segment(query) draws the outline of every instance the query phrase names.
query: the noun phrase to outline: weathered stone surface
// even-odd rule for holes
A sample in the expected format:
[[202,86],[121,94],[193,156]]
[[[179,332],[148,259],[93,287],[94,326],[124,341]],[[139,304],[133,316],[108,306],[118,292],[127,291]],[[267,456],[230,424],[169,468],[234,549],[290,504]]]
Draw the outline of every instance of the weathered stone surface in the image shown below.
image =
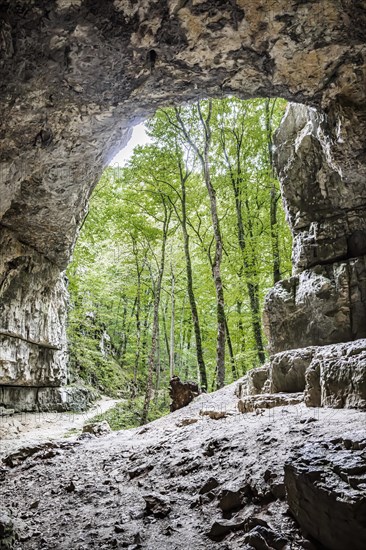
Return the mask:
[[11,550],[14,546],[16,538],[16,534],[14,526],[13,521],[10,514],[5,510],[0,510],[0,550]]
[[306,373],[305,403],[309,406],[327,406],[335,408],[366,408],[366,339],[358,340],[358,341],[315,349],[313,359]]
[[[322,98],[326,107],[340,95],[360,104],[365,100],[364,75],[359,68],[363,58],[364,34],[364,14],[361,7],[339,4],[326,0],[319,4],[309,3],[289,6],[286,2],[221,3],[208,7],[203,3],[188,5],[170,1],[164,4],[146,0],[135,6],[128,2],[110,1],[101,4],[95,1],[56,2],[47,8],[19,0],[4,2],[2,14],[2,118],[7,138],[2,155],[5,190],[0,212],[6,226],[15,230],[31,245],[65,267],[78,223],[83,216],[91,185],[96,181],[101,167],[121,145],[131,122],[136,122],[162,104],[174,99],[182,101],[208,94],[237,93],[243,96],[278,95],[319,104]],[[346,108],[342,112],[344,120],[348,113]]]
[[[293,258],[295,273],[314,265],[365,255],[366,228],[365,215],[366,189],[362,183],[365,172],[365,168],[361,150],[359,150],[359,137],[349,135],[347,141],[333,135],[334,142],[330,138],[329,119],[313,110],[298,106],[290,105],[277,133],[275,159],[280,179],[287,216],[294,233]],[[358,131],[365,125],[364,121],[358,120]],[[342,142],[343,160],[338,154]],[[352,151],[354,146],[358,151]]]
[[238,409],[240,413],[259,412],[263,409],[269,409],[280,406],[295,405],[301,403],[304,399],[303,393],[294,393],[290,394],[282,393],[276,394],[263,394],[245,397],[238,401]]
[[107,421],[103,420],[105,421],[98,422],[94,422],[90,423],[84,425],[83,429],[83,433],[89,433],[94,435],[98,437],[106,435],[110,433],[111,433],[111,429]]
[[358,439],[355,435],[351,438],[341,438],[331,441],[306,443],[285,465],[285,481],[288,503],[291,511],[299,523],[306,535],[310,535],[327,548],[334,550],[342,550],[351,547],[356,550],[363,550],[366,546],[366,462],[365,457],[366,439]]
[[0,384],[28,386],[59,386],[67,381],[66,361],[66,337],[65,332],[66,310],[66,289],[64,280],[58,268],[30,247],[19,243],[11,232],[3,230],[0,237]]
[[[235,394],[239,399],[239,412],[249,412],[256,409],[277,406],[277,397],[284,393],[284,399],[289,394],[304,392],[304,400],[307,407],[360,408],[366,408],[366,338],[354,341],[325,346],[314,346],[282,352],[272,356],[269,364],[262,368],[251,371],[236,384]],[[249,378],[261,381],[257,384],[249,383]],[[263,377],[263,372],[267,372],[267,379]],[[267,388],[274,395],[269,395]],[[264,401],[268,402],[267,406]]]
[[[345,120],[346,112],[350,116],[350,110],[337,106],[328,118],[312,109],[290,105],[276,136],[275,160],[280,180],[287,217],[293,232],[293,277],[276,285],[268,294],[265,309],[265,319],[272,352],[314,345],[324,345],[366,337],[366,218],[365,213],[366,189],[363,183],[366,169],[365,160],[360,145],[360,127],[365,131],[365,121],[359,118],[359,108],[355,106],[354,122],[358,126],[354,136]],[[346,125],[342,131],[342,122]]]
[[269,346],[272,353],[276,353],[287,349],[293,349],[315,345],[319,346],[358,339],[366,336],[366,256],[355,259],[319,266],[309,269],[287,280],[277,283],[266,297],[264,319],[265,326],[269,341]]
[[171,412],[177,410],[186,406],[196,397],[200,394],[200,390],[197,383],[189,381],[182,382],[178,376],[174,376],[170,381],[170,396],[172,400],[170,407]]
[[305,391],[305,373],[311,362],[314,352],[314,348],[304,348],[306,349],[293,350],[289,352],[284,352],[274,355],[271,359],[270,367],[269,371],[270,375],[271,389],[274,393],[281,392],[293,393]]
[[[187,407],[157,420],[142,429],[125,430],[99,439],[95,437],[59,447],[39,447],[37,452],[30,450],[13,456],[12,467],[6,467],[0,484],[2,505],[11,510],[15,521],[24,520],[24,532],[42,532],[41,536],[33,536],[20,545],[26,550],[41,550],[42,546],[59,550],[86,548],[133,548],[136,532],[140,535],[140,546],[150,550],[223,549],[276,548],[288,541],[283,548],[316,550],[302,534],[299,526],[288,512],[288,504],[283,498],[284,462],[306,441],[312,445],[319,441],[327,441],[342,437],[349,431],[365,433],[366,411],[343,409],[335,412],[324,409],[318,410],[316,422],[311,421],[314,414],[302,405],[273,410],[265,415],[234,415],[221,422],[204,421],[181,428],[175,426],[179,420],[196,415],[199,406],[235,412],[234,384],[211,394],[202,395]],[[216,521],[224,529],[222,542],[213,542],[207,535]],[[153,497],[149,514],[146,509],[145,496]],[[28,439],[27,434],[17,434],[17,445]],[[236,530],[230,522],[242,526]],[[39,501],[38,509],[32,508]]]
[[80,386],[46,387],[42,387],[0,386],[0,403],[8,407],[13,407],[16,412],[23,412],[51,411],[53,410],[61,412],[66,411],[83,411],[88,409],[97,396],[87,388]]
[[248,395],[255,395],[263,392],[264,386],[269,376],[269,364],[250,370],[247,374],[247,381],[248,379],[246,393]]

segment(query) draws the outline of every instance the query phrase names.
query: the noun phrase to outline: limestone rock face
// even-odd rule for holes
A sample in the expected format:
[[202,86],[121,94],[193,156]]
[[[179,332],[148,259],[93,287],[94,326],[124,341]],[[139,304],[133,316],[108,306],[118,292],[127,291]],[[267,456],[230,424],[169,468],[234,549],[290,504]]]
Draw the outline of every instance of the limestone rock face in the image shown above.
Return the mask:
[[311,536],[325,547],[334,550],[343,550],[351,546],[354,550],[363,550],[366,546],[366,467],[365,456],[366,440],[357,438],[356,433],[351,439],[341,438],[330,441],[308,443],[301,447],[285,466],[285,481],[288,503],[292,513],[299,523],[306,536]]
[[[280,180],[287,217],[293,233],[293,277],[276,285],[267,296],[265,310],[265,322],[272,352],[314,345],[324,345],[366,337],[366,215],[365,159],[360,147],[360,126],[366,131],[365,120],[360,120],[355,107],[354,122],[359,121],[353,137],[349,126],[343,137],[344,109],[340,106],[335,107],[334,112],[327,117],[313,109],[300,106],[290,105],[276,136],[275,162]],[[340,153],[341,147],[343,151],[343,159]]]
[[[347,276],[348,260],[365,256],[365,165],[366,106],[365,37],[366,19],[364,2],[290,2],[267,0],[224,2],[188,2],[144,0],[135,3],[127,0],[58,0],[47,4],[21,0],[3,0],[0,12],[0,112],[2,145],[0,155],[0,336],[0,385],[60,385],[67,376],[64,333],[65,293],[62,273],[67,264],[93,188],[105,165],[129,138],[131,127],[163,105],[211,96],[236,95],[240,97],[279,96],[311,106],[292,106],[277,139],[277,163],[290,222],[295,235],[294,258],[296,274],[315,265],[342,260],[347,266],[336,274],[331,266],[315,276],[309,274],[305,290],[297,293],[299,322],[288,301],[295,297],[292,280],[277,287],[279,294],[268,301],[290,315],[294,330],[277,334],[270,319],[272,351],[361,337],[363,329],[354,326],[355,318],[361,327],[364,319],[364,300],[351,296],[348,306],[343,291],[349,286],[355,294],[363,293],[361,264]],[[313,321],[314,308],[303,303],[302,294],[325,306]],[[324,297],[323,282],[316,279],[323,276],[331,287],[329,301]]]
[[266,366],[249,371],[236,385],[236,397],[245,402],[254,403],[258,400],[266,399],[271,403],[271,393],[275,400],[276,394],[288,394],[293,395],[303,391],[305,404],[310,407],[355,408],[366,409],[366,339],[360,339],[355,341],[325,346],[316,346],[286,351],[273,355]]
[[82,386],[41,387],[17,386],[3,385],[0,389],[0,403],[7,407],[13,407],[16,412],[24,412],[55,411],[59,412],[70,411],[84,411],[88,409],[97,397],[96,393]]
[[315,348],[304,348],[306,349],[293,350],[290,352],[285,352],[274,355],[271,359],[270,368],[270,385],[271,391],[275,393],[280,392],[294,393],[299,392],[303,392],[305,388],[305,374],[310,364],[315,351]]
[[[354,159],[350,160],[349,150],[353,145],[353,141],[343,143],[344,162],[335,159],[334,142],[331,140],[326,118],[313,109],[291,104],[288,109],[276,136],[275,162],[280,180],[287,218],[294,233],[293,262],[295,274],[312,266],[364,255],[366,251],[366,225],[365,218],[366,188],[363,182],[365,168],[357,162],[357,168],[353,165]],[[342,166],[348,157],[347,167]]]
[[18,386],[60,386],[67,381],[66,361],[66,341],[65,330],[67,293],[64,279],[58,268],[43,256],[27,245],[19,243],[12,233],[5,229],[0,236],[0,351],[0,383]]
[[281,281],[270,290],[266,297],[264,317],[264,322],[269,342],[270,352],[275,353],[289,349],[293,349],[315,345],[319,346],[362,338],[366,336],[366,256],[345,261],[321,265],[303,271],[287,280]]
[[336,408],[348,407],[353,408],[366,408],[366,339],[354,342],[314,349],[313,358],[306,372],[305,402],[309,407],[326,406]]

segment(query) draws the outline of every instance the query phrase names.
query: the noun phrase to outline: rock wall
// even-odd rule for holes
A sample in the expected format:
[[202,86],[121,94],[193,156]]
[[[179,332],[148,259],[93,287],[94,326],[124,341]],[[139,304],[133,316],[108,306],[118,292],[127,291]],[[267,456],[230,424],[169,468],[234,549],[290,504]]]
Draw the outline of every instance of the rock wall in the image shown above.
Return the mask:
[[57,266],[29,246],[21,243],[11,231],[4,229],[0,235],[0,320],[0,380],[3,386],[0,392],[0,400],[2,404],[12,406],[21,403],[21,409],[36,409],[36,404],[42,402],[42,393],[54,395],[51,388],[61,386],[67,382],[67,361],[65,328],[66,320],[66,301],[67,295],[64,277]]
[[[364,303],[363,270],[361,259],[347,281],[348,260],[365,255],[365,189],[361,184],[365,175],[365,0],[296,1],[274,0],[194,2],[143,0],[139,3],[128,0],[56,0],[42,3],[25,0],[3,0],[0,9],[0,113],[2,146],[0,152],[0,301],[0,385],[56,386],[66,381],[64,324],[65,296],[62,273],[67,264],[93,188],[105,164],[129,138],[131,127],[162,105],[210,96],[221,97],[232,93],[242,98],[258,96],[279,96],[311,106],[312,110],[292,106],[278,137],[278,165],[290,222],[295,235],[294,275],[299,277],[295,298],[292,281],[280,284],[269,296],[267,311],[272,350],[299,346],[298,340],[304,316],[311,319],[314,308],[299,301],[298,315],[290,302],[308,293],[299,289],[303,277],[317,301],[324,304],[324,315],[315,318],[306,343],[320,330],[319,344],[363,336]],[[320,274],[329,281],[332,312],[322,289],[318,295],[318,272],[301,275],[304,270],[336,262],[346,262],[336,273],[333,265]],[[287,343],[275,330],[277,309],[292,319],[295,328]],[[361,295],[346,301],[347,288]]]
[[0,330],[1,353],[0,362],[0,379],[4,384],[29,386],[57,386],[66,382],[65,326],[66,316],[66,293],[65,282],[58,268],[29,246],[22,244],[7,230],[3,230],[0,243],[0,291],[2,299],[0,306],[1,323]]
[[[288,221],[293,233],[293,277],[276,284],[266,297],[264,320],[272,353],[314,345],[324,345],[355,340],[366,336],[366,201],[365,173],[366,168],[364,150],[360,146],[359,129],[363,128],[366,136],[366,121],[357,119],[354,135],[349,129],[347,138],[342,136],[343,125],[349,124],[333,113],[338,125],[337,131],[329,129],[330,118],[310,108],[292,104],[288,109],[276,136],[275,160],[280,181]],[[343,157],[339,154],[342,146]]]

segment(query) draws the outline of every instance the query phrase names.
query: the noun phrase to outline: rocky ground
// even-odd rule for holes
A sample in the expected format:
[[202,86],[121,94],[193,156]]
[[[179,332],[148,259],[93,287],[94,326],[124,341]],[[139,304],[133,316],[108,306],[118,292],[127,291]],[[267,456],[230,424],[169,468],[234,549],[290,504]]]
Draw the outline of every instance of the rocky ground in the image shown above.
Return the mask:
[[[121,548],[158,550],[189,549],[249,550],[322,548],[319,543],[302,532],[289,510],[284,481],[284,466],[287,462],[286,483],[291,491],[292,509],[302,517],[297,507],[308,504],[315,509],[323,497],[317,493],[328,480],[323,472],[331,472],[333,493],[326,493],[333,500],[326,510],[325,516],[332,510],[337,512],[337,501],[345,504],[340,516],[357,524],[345,547],[344,539],[330,543],[330,548],[364,548],[364,530],[357,531],[357,525],[363,522],[366,497],[366,413],[354,410],[311,409],[299,404],[243,414],[237,412],[237,399],[232,385],[210,395],[201,395],[190,405],[144,427],[96,437],[85,433],[81,439],[70,439],[17,451],[6,458],[0,472],[1,507],[4,511],[0,517],[3,533],[12,521],[17,533],[16,549],[69,550]],[[314,478],[319,482],[312,494],[306,492],[299,498],[299,474],[307,479],[307,488],[313,490]],[[324,523],[320,537],[327,532],[327,517],[322,517],[318,524]],[[353,504],[358,497],[358,518],[353,516]],[[349,535],[346,526],[342,532]]]

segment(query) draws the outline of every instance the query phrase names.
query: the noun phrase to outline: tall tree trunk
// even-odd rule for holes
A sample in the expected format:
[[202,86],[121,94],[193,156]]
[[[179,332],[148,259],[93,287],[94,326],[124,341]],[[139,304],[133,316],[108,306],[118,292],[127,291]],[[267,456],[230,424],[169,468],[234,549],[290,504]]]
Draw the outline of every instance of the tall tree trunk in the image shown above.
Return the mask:
[[136,392],[137,381],[137,377],[139,369],[140,362],[141,348],[141,310],[141,272],[137,269],[137,289],[136,308],[135,312],[136,330],[136,347],[134,364],[133,377],[133,391]]
[[201,331],[197,305],[194,292],[192,267],[189,243],[189,234],[187,228],[186,195],[185,177],[181,177],[181,197],[182,211],[181,224],[183,236],[185,258],[186,262],[187,285],[187,289],[193,325],[195,337],[197,362],[200,376],[200,384],[202,389],[207,390],[207,373],[203,353]]
[[168,302],[167,301],[164,307],[162,307],[162,318],[163,322],[164,338],[165,345],[166,347],[167,357],[170,358],[170,348],[168,334],[167,328],[166,315],[168,306]]
[[152,394],[153,378],[155,360],[158,342],[159,330],[159,307],[160,303],[162,282],[165,265],[165,255],[166,243],[171,214],[168,212],[165,201],[162,196],[162,200],[164,211],[164,217],[163,232],[161,250],[161,257],[155,289],[153,315],[152,339],[148,362],[148,373],[145,396],[141,420],[141,426],[147,423]]
[[242,302],[238,300],[236,304],[237,307],[238,319],[239,345],[239,350],[241,358],[240,362],[241,366],[241,372],[244,376],[247,371],[247,366],[245,357],[246,347],[245,333],[242,318]]
[[[245,279],[249,298],[251,313],[251,323],[259,361],[262,365],[265,361],[265,355],[263,342],[261,318],[259,299],[259,286],[256,281],[257,277],[257,270],[250,265],[247,258],[245,231],[243,216],[242,192],[241,188],[242,184],[241,155],[242,135],[236,137],[236,176],[234,173],[226,148],[225,138],[222,132],[221,137],[224,154],[229,170],[230,179],[234,194],[238,242],[242,257],[243,267],[240,273],[245,275]],[[246,206],[248,217],[248,221],[251,225],[249,205],[246,202]]]
[[170,352],[169,356],[170,378],[174,377],[175,347],[175,337],[174,339],[175,331],[175,278],[173,268],[171,264],[171,314],[170,337]]
[[232,370],[233,380],[235,380],[239,377],[237,372],[235,359],[233,349],[230,333],[227,318],[225,315],[225,322],[226,338],[228,346],[229,353],[231,366]]
[[145,310],[145,314],[141,339],[142,344],[141,345],[141,363],[145,366],[147,359],[147,352],[148,344],[149,328],[150,324],[149,322],[153,301],[154,300],[150,299],[146,304]]
[[[192,326],[190,322],[187,329],[186,344],[186,348],[185,369],[185,380],[188,380],[190,377],[190,352],[191,346]],[[200,378],[200,372],[198,372],[198,378]],[[202,389],[207,389],[202,386]]]
[[279,237],[277,219],[277,207],[280,194],[277,190],[274,183],[275,173],[274,175],[273,156],[272,119],[274,106],[276,100],[273,101],[272,105],[272,109],[270,109],[270,99],[267,99],[265,103],[266,125],[267,144],[269,168],[271,178],[270,201],[270,226],[272,249],[272,260],[273,282],[274,284],[281,279],[281,267],[279,245]]

